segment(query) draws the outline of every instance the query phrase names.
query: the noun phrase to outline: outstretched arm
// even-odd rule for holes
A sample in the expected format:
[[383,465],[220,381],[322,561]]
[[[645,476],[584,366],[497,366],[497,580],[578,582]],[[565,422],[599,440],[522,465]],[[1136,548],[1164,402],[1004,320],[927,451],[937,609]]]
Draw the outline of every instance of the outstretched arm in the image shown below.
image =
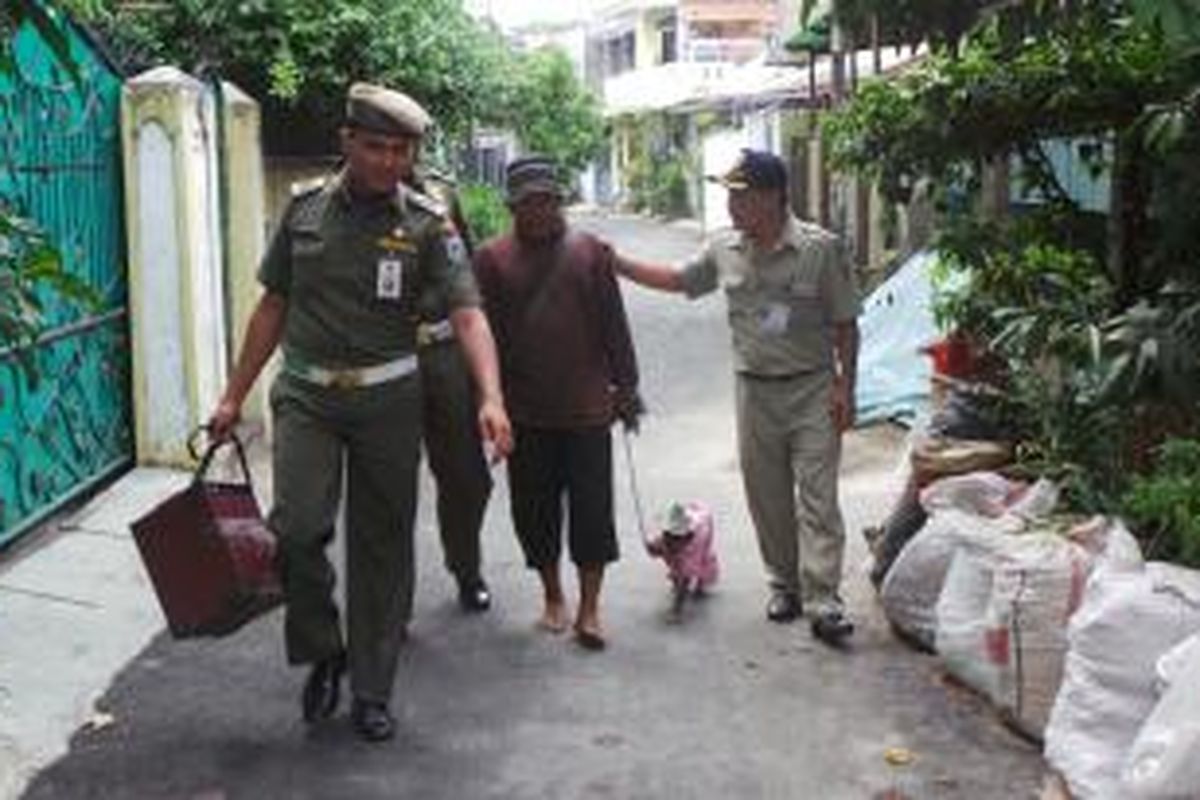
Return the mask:
[[639,378],[637,360],[631,332],[621,293],[615,273],[620,259],[606,246],[604,250],[607,261],[613,265],[611,269],[602,270],[598,287],[602,342],[610,369],[610,378],[615,390],[614,402],[616,415],[631,432],[638,432],[638,417],[644,410],[638,391]]
[[466,358],[478,392],[479,400],[478,418],[482,437],[493,446],[495,458],[503,458],[511,452],[513,444],[511,426],[505,407],[500,386],[499,373],[495,344],[488,321],[482,310],[477,307],[467,306],[454,309],[450,315],[450,320],[461,348]]
[[671,292],[683,292],[684,288],[681,271],[666,265],[635,261],[619,255],[615,260],[615,267],[617,272],[627,278],[646,287]]
[[240,411],[242,404],[266,362],[280,341],[287,312],[287,300],[285,296],[268,290],[259,300],[249,320],[244,341],[231,377],[219,403],[209,421],[210,434],[214,440],[219,441],[227,438],[240,418]]

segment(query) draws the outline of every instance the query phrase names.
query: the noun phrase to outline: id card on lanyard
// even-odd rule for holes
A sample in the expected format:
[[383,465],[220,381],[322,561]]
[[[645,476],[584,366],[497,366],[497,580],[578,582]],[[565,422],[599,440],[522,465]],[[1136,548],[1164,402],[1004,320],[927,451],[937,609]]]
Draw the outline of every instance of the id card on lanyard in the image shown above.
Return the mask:
[[392,253],[379,258],[377,264],[376,299],[399,300],[403,290],[403,264],[400,258]]
[[783,336],[788,332],[790,316],[790,309],[786,304],[775,302],[767,304],[759,313],[759,329],[761,334],[768,336]]

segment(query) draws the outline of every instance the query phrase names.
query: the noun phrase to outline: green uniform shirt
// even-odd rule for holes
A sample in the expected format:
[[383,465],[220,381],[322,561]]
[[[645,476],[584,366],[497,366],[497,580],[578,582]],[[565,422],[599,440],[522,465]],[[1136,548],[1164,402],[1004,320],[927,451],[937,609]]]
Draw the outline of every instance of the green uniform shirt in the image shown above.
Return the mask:
[[480,297],[463,243],[435,203],[400,185],[389,197],[366,201],[351,196],[342,173],[322,187],[293,198],[260,266],[259,281],[270,291],[287,297],[288,307],[282,344],[287,357],[326,368],[364,367],[379,364],[415,351],[420,296],[428,289],[445,298],[448,308],[479,305]]
[[[471,238],[454,183],[451,179],[431,170],[419,169],[412,183],[412,187],[430,203],[453,225],[466,250],[469,258],[473,250]],[[450,310],[447,304],[448,298],[433,286],[420,298],[420,316],[422,321],[435,323],[446,319]]]
[[697,297],[723,287],[727,296],[736,370],[762,376],[780,376],[827,369],[832,366],[832,324],[854,320],[859,312],[859,302],[849,265],[835,236],[820,227],[788,217],[779,245],[769,253],[756,250],[740,233],[732,232],[715,238],[697,258],[686,265],[682,273],[683,288],[689,297]]

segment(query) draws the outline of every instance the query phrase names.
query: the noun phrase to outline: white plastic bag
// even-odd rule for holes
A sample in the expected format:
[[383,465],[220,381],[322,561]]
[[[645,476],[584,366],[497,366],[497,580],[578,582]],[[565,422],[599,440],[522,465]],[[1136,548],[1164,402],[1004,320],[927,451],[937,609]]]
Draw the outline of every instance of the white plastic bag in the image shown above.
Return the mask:
[[1129,794],[1121,788],[1120,774],[1134,739],[1156,704],[1156,661],[1166,652],[1200,628],[1200,573],[1161,563],[1149,563],[1143,571],[1105,568],[1095,570],[1088,582],[1081,607],[1072,618],[1068,632],[1069,649],[1065,663],[1064,678],[1045,732],[1045,755],[1053,767],[1064,776],[1077,800],[1125,800]]
[[1192,800],[1200,796],[1200,634],[1196,634],[1159,659],[1159,678],[1166,678],[1168,686],[1133,743],[1122,775],[1126,796],[1134,800]]

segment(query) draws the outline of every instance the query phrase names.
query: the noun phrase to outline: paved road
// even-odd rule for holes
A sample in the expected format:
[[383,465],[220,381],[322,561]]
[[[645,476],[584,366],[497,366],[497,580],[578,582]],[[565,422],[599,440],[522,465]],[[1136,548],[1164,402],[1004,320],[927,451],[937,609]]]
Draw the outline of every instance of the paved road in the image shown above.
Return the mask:
[[[423,503],[419,523],[421,569],[416,615],[394,700],[401,732],[394,742],[370,747],[354,739],[343,717],[309,731],[298,721],[297,694],[303,675],[284,666],[279,615],[271,615],[224,641],[174,642],[161,635],[119,675],[99,705],[114,716],[116,724],[74,737],[70,753],[35,778],[27,798],[110,798],[216,800],[223,798],[531,798],[704,799],[1023,798],[1034,796],[1043,768],[1037,749],[1011,734],[977,698],[944,682],[935,660],[896,643],[882,622],[861,572],[862,543],[855,534],[847,566],[848,596],[861,628],[849,653],[832,652],[814,643],[804,625],[776,627],[763,621],[764,593],[755,544],[742,503],[733,441],[731,380],[723,301],[716,297],[693,303],[626,286],[626,296],[641,359],[649,416],[635,447],[642,496],[652,516],[673,499],[702,498],[715,508],[723,578],[714,595],[689,607],[681,625],[667,622],[668,592],[661,565],[641,552],[621,448],[616,459],[623,560],[609,573],[604,602],[612,646],[603,654],[584,653],[567,639],[533,631],[537,581],[525,571],[509,527],[502,474],[487,520],[485,547],[497,604],[487,616],[463,617],[453,602],[451,582],[441,570],[430,503]],[[852,532],[877,518],[886,503],[902,436],[892,429],[855,432],[847,441],[842,497]],[[580,221],[638,257],[678,260],[698,247],[693,230],[632,219],[589,216]],[[908,768],[888,767],[883,754],[888,747],[907,747],[917,758]]]

